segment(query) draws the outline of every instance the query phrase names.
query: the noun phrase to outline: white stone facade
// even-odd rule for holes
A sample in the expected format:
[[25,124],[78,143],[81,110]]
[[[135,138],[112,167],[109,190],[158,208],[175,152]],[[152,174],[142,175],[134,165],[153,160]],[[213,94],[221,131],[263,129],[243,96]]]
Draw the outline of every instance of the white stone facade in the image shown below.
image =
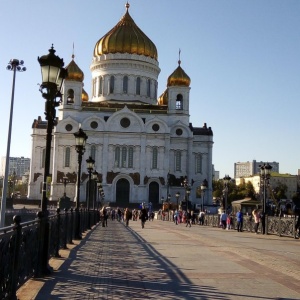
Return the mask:
[[[90,101],[82,101],[83,82],[66,79],[64,83],[64,93],[61,105],[57,108],[58,122],[54,129],[52,144],[51,179],[49,199],[56,200],[62,196],[64,191],[63,177],[67,176],[69,182],[66,187],[66,193],[71,199],[75,199],[76,181],[78,166],[74,134],[81,127],[88,137],[82,167],[80,202],[86,202],[86,183],[88,178],[86,164],[86,159],[91,155],[95,160],[95,168],[99,174],[105,194],[105,201],[116,206],[125,206],[130,203],[148,203],[159,204],[161,197],[167,198],[167,194],[171,194],[171,201],[176,203],[175,194],[179,191],[181,195],[179,201],[183,200],[185,189],[180,185],[186,175],[189,181],[194,181],[189,199],[194,203],[200,203],[201,199],[197,191],[203,180],[207,179],[209,185],[205,197],[205,204],[212,204],[212,183],[213,173],[212,162],[213,134],[210,127],[193,127],[189,120],[189,95],[190,87],[180,85],[167,87],[168,100],[167,104],[158,104],[157,89],[157,81],[160,70],[157,60],[143,55],[124,53],[115,53],[94,57],[91,66],[93,86]],[[32,154],[29,190],[29,199],[41,199],[41,186],[43,178],[43,153],[45,146],[46,123],[39,119],[33,123],[32,144]],[[176,102],[179,94],[182,98],[182,107],[178,109]],[[71,104],[68,99],[70,89],[75,93]],[[115,77],[113,92],[110,87],[111,76]],[[168,184],[168,173],[170,179]]]

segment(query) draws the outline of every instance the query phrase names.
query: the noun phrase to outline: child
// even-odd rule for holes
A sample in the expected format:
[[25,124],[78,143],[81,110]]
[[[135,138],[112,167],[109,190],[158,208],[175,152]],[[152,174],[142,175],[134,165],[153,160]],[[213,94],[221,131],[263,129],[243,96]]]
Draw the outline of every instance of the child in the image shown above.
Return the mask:
[[231,219],[230,215],[228,215],[226,221],[227,226],[226,230],[228,230],[232,228]]

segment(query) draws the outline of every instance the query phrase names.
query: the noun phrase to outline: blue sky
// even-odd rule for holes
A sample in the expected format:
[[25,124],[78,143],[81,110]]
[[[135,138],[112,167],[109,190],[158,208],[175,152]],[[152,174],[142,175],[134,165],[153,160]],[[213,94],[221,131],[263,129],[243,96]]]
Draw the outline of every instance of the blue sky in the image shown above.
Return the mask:
[[[181,51],[181,66],[191,78],[190,109],[190,119],[194,126],[201,126],[205,123],[213,128],[214,136],[213,162],[221,177],[227,174],[233,176],[234,162],[258,160],[279,162],[281,173],[297,174],[300,165],[298,157],[300,146],[299,132],[300,90],[300,1],[296,0],[164,0],[131,0],[129,12],[137,24],[157,46],[161,72],[159,78],[159,95],[166,89],[167,78],[177,67],[179,47]],[[66,65],[70,62],[74,43],[75,47],[75,61],[85,74],[85,89],[90,95],[91,87],[91,74],[89,68],[95,43],[116,24],[125,12],[125,0],[104,1],[98,0],[81,1],[77,0],[35,0],[21,1],[1,0],[0,23],[2,44],[0,58],[0,135],[0,157],[6,155],[7,140],[13,73],[6,70],[7,63],[13,58],[24,60],[28,71],[16,74],[16,83],[10,156],[20,156],[31,157],[31,127],[34,119],[41,115],[44,120],[44,101],[40,94],[38,85],[41,80],[40,68],[36,57],[46,54],[53,43],[58,55],[64,59]]]

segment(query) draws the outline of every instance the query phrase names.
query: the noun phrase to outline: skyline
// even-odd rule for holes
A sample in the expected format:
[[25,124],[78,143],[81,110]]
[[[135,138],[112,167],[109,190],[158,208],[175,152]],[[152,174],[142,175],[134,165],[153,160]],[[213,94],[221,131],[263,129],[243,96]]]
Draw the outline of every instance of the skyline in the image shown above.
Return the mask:
[[[296,174],[299,167],[297,160],[297,153],[300,143],[297,139],[297,113],[299,106],[300,86],[300,64],[299,60],[300,44],[298,33],[300,5],[300,1],[242,1],[238,0],[216,1],[187,0],[184,5],[178,0],[172,0],[172,7],[168,6],[169,2],[155,0],[149,3],[133,0],[130,3],[129,13],[140,28],[156,44],[161,71],[158,81],[158,96],[165,90],[168,76],[177,68],[180,48],[181,66],[191,79],[190,104],[190,121],[194,127],[202,127],[205,122],[214,131],[213,162],[216,171],[220,171],[220,179],[227,173],[233,178],[234,162],[260,161],[279,162],[280,173]],[[31,0],[29,12],[27,3],[19,3],[17,11],[11,2],[4,0],[0,14],[0,25],[7,30],[3,34],[2,39],[8,42],[0,55],[1,95],[1,104],[0,121],[1,131],[0,156],[6,156],[7,137],[11,97],[12,73],[6,70],[7,63],[12,59],[24,60],[27,71],[16,75],[13,123],[10,156],[15,157],[22,156],[31,158],[31,128],[33,121],[40,116],[44,119],[44,101],[39,91],[41,75],[37,57],[46,54],[53,43],[57,55],[64,59],[65,67],[71,60],[74,46],[75,61],[85,74],[84,87],[90,96],[91,90],[91,73],[89,68],[95,43],[116,24],[125,12],[125,0],[115,0],[113,4],[102,1],[90,1],[89,6],[82,7],[79,0],[72,1],[72,7],[65,1],[53,1],[59,3],[60,10],[55,11],[56,17],[43,13],[45,1]],[[11,21],[12,10],[15,18]]]

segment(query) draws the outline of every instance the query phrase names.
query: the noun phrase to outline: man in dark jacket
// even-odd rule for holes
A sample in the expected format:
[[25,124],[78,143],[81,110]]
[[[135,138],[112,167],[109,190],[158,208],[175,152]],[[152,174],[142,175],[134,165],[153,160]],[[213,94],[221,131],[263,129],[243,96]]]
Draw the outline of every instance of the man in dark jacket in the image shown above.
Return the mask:
[[242,232],[243,230],[243,214],[240,209],[236,214],[237,224],[237,230],[238,232]]

